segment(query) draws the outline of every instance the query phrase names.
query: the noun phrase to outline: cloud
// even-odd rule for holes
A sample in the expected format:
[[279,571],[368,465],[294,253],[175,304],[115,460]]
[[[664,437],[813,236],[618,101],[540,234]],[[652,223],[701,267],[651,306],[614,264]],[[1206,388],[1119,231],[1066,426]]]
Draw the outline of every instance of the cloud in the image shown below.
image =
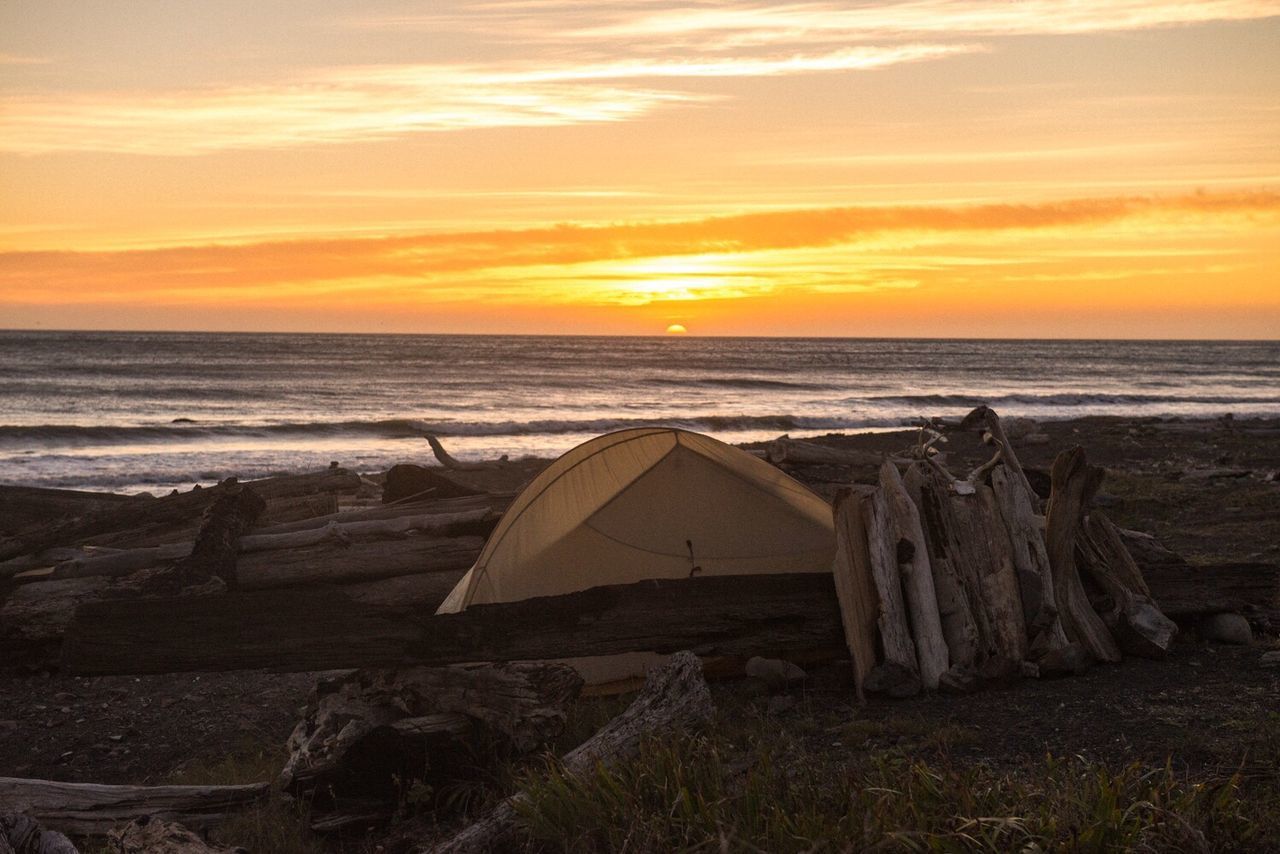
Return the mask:
[[[284,241],[102,252],[0,252],[0,290],[10,303],[70,303],[96,300],[310,299],[328,293],[364,291],[369,297],[416,294],[423,300],[511,298],[547,283],[559,283],[552,296],[557,300],[638,301],[731,292],[746,295],[809,282],[826,286],[865,285],[840,266],[854,253],[902,251],[904,246],[953,242],[973,246],[999,239],[1003,251],[1036,256],[1020,246],[1026,233],[1069,234],[1089,248],[1143,228],[1175,235],[1184,224],[1191,233],[1223,218],[1235,229],[1280,222],[1280,192],[1259,191],[1158,197],[1126,196],[1014,205],[848,207],[746,214],[667,222],[643,222],[365,238]],[[892,278],[902,282],[930,264],[925,256],[898,258],[883,268],[898,267]],[[938,258],[943,267],[997,262]],[[839,246],[841,263],[832,263],[831,248]]]

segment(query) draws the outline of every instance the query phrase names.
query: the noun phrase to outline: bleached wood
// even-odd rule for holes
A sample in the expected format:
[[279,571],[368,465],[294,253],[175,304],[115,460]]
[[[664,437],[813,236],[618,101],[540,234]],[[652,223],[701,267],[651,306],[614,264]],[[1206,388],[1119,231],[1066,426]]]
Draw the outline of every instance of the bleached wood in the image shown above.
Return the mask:
[[1101,471],[1089,468],[1084,450],[1078,446],[1057,456],[1051,470],[1052,490],[1046,514],[1046,545],[1054,580],[1054,593],[1063,627],[1069,640],[1080,644],[1097,660],[1109,662],[1119,661],[1122,655],[1113,637],[1089,601],[1081,580],[1076,561],[1076,550],[1080,540],[1084,512],[1101,479]]
[[1084,568],[1113,601],[1112,609],[1102,615],[1124,653],[1149,658],[1163,658],[1178,629],[1175,623],[1162,613],[1152,598],[1147,584],[1121,539],[1118,530],[1102,512],[1095,510],[1087,517],[1082,535],[1082,548],[1078,551]]
[[941,623],[927,545],[916,506],[909,496],[896,466],[886,461],[880,468],[880,485],[901,576],[910,629],[915,645],[920,675],[924,687],[933,690],[937,688],[939,679],[949,668],[949,654]]
[[864,497],[857,493],[845,489],[834,499],[833,512],[836,535],[836,551],[832,569],[846,640],[853,664],[855,692],[859,702],[865,702],[864,682],[875,663],[876,622],[879,612],[878,597],[872,575],[863,507]]
[[897,543],[890,526],[890,515],[883,489],[877,489],[870,500],[863,502],[864,527],[867,532],[869,560],[878,597],[879,613],[877,620],[885,662],[919,679],[919,665],[914,641],[911,636],[902,590],[901,572],[897,557]]
[[767,448],[767,459],[776,464],[784,463],[801,465],[814,464],[878,467],[883,460],[883,456],[877,453],[847,448],[835,448],[782,436],[770,442]]

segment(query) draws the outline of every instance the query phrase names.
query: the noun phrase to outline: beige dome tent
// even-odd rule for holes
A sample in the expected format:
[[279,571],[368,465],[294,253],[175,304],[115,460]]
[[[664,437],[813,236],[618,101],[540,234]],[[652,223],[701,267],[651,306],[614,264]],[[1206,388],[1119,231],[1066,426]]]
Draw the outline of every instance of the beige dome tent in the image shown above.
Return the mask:
[[756,457],[709,437],[672,428],[636,428],[601,436],[574,448],[545,469],[518,496],[494,530],[476,562],[439,608],[440,613],[457,612],[472,604],[511,601],[573,592],[601,585],[631,583],[647,579],[689,577],[696,566],[700,575],[718,575],[830,571],[834,552],[833,514],[825,501],[786,474]]

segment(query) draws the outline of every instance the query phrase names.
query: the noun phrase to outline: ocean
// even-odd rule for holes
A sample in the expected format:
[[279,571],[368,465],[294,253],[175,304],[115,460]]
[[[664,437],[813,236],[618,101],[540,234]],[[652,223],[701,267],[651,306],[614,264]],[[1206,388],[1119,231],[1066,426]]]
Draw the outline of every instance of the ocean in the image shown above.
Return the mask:
[[334,461],[361,471],[379,471],[399,462],[433,462],[422,432],[434,432],[461,459],[555,455],[594,435],[635,425],[668,424],[704,432],[730,442],[902,427],[923,416],[957,416],[984,402],[1003,414],[1053,420],[1088,415],[1203,417],[1223,414],[1280,416],[1280,342],[1018,341],[851,339],[569,337],[0,331],[0,483],[158,494],[235,475],[243,479],[321,468]]

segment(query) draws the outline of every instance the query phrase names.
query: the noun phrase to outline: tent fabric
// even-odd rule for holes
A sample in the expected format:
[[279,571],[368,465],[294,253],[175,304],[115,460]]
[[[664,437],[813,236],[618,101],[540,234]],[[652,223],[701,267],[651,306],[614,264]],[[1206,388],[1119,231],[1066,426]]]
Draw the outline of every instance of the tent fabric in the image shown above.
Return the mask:
[[473,566],[438,609],[438,613],[457,612],[472,604],[511,601],[568,593],[602,585],[631,583],[647,579],[712,575],[830,571],[834,552],[834,533],[830,505],[807,488],[768,463],[710,437],[672,428],[636,428],[600,436],[569,451],[532,481],[507,510]]

